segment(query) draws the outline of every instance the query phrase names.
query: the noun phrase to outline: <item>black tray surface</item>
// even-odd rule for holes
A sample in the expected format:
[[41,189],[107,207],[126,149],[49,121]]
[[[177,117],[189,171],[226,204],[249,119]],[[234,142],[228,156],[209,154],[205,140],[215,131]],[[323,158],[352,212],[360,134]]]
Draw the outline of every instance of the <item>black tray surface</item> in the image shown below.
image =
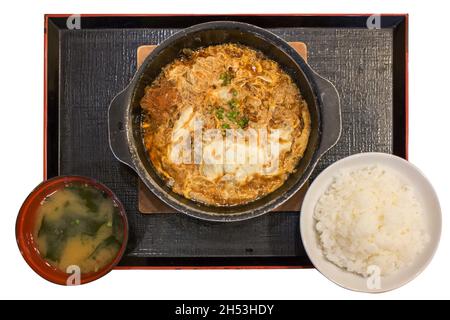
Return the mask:
[[288,41],[304,41],[308,47],[308,63],[320,74],[334,83],[340,95],[343,121],[343,134],[338,144],[322,158],[311,179],[332,163],[353,153],[373,151],[386,152],[406,157],[406,95],[405,84],[407,33],[406,16],[382,16],[380,29],[366,29],[367,16],[147,16],[82,16],[80,30],[67,30],[65,16],[47,16],[47,148],[46,161],[47,177],[76,174],[93,177],[104,183],[114,191],[122,201],[128,213],[130,228],[130,239],[128,249],[120,265],[125,267],[192,266],[281,266],[290,267],[311,266],[302,246],[299,231],[299,214],[294,212],[272,213],[247,221],[223,224],[197,220],[181,214],[161,214],[143,215],[138,212],[137,175],[130,169],[116,160],[109,149],[107,127],[107,109],[112,98],[128,84],[136,71],[136,51],[139,46],[147,44],[158,44],[172,34],[190,25],[213,20],[235,20],[251,23],[266,28]]

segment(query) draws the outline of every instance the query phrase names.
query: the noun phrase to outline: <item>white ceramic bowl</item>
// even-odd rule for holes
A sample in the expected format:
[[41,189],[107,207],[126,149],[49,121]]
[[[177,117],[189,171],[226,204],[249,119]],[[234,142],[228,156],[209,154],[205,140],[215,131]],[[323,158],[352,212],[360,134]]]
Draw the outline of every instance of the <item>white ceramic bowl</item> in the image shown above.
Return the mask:
[[[412,280],[424,270],[431,260],[437,248],[440,239],[442,222],[441,211],[437,196],[429,181],[414,165],[399,157],[383,153],[361,153],[344,158],[325,169],[314,181],[309,188],[302,205],[300,224],[303,245],[313,265],[328,279],[343,287],[354,291],[375,293],[384,292],[398,288]],[[430,241],[412,265],[398,271],[391,275],[377,279],[373,277],[368,280],[363,277],[340,268],[326,259],[322,253],[315,227],[316,222],[313,216],[315,207],[318,200],[332,182],[333,178],[342,169],[350,169],[377,164],[391,169],[414,188],[423,207],[426,218],[427,227],[430,237]]]

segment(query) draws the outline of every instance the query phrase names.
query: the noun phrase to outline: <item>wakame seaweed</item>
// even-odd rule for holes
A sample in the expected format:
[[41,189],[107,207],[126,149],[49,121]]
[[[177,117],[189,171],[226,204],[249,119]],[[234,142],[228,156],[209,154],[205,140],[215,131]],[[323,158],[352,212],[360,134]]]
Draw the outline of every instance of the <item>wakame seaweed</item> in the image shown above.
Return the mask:
[[52,222],[48,221],[45,216],[42,221],[40,231],[39,229],[38,237],[45,235],[47,250],[45,258],[46,258],[52,261],[59,261],[62,252],[64,248],[67,241],[67,235],[64,231],[59,224]]
[[84,201],[84,203],[89,210],[94,213],[98,213],[99,209],[97,202],[101,199],[105,199],[104,198],[103,194],[99,191],[94,189],[89,189],[85,187],[76,185],[71,185],[66,188],[77,193],[80,198]]
[[112,247],[116,247],[116,249],[120,249],[121,243],[117,240],[115,236],[110,236],[104,240],[99,244],[88,258],[91,258],[95,259],[96,255],[102,250],[105,248]]
[[66,185],[60,190],[51,194],[46,200],[42,202],[39,211],[41,221],[36,230],[36,243],[42,257],[62,272],[66,272],[67,266],[74,265],[79,266],[82,273],[96,272],[112,261],[119,251],[124,239],[121,212],[107,192],[95,188],[86,183],[74,183]]
[[106,221],[84,216],[79,214],[69,212],[62,215],[60,219],[53,221],[51,221],[44,216],[40,229],[37,237],[46,236],[47,253],[45,258],[49,259],[56,262],[60,260],[62,252],[67,242],[68,238],[83,234],[91,236],[95,236],[100,228]]

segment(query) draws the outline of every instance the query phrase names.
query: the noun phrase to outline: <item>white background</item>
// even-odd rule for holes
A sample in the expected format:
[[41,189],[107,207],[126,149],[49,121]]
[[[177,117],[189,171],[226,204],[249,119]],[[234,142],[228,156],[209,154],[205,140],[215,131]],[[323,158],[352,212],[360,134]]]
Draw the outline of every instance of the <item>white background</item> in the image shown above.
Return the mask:
[[[1,161],[1,196],[3,207],[0,222],[0,298],[124,298],[167,299],[305,299],[324,298],[351,299],[440,298],[450,298],[448,272],[450,268],[450,235],[446,213],[450,209],[449,190],[449,148],[448,141],[450,125],[449,80],[449,50],[447,33],[449,22],[444,1],[317,1],[260,1],[150,1],[128,0],[118,1],[76,0],[70,1],[59,0],[21,1],[1,1],[0,31],[1,35],[0,65]],[[16,216],[22,202],[31,190],[43,179],[43,41],[44,13],[410,13],[409,57],[410,61],[410,161],[422,169],[436,188],[443,211],[443,234],[438,252],[429,267],[413,282],[392,292],[379,295],[373,295],[350,292],[331,283],[315,270],[254,270],[114,271],[96,282],[80,287],[62,287],[51,284],[37,276],[23,260],[15,242],[14,228]]]

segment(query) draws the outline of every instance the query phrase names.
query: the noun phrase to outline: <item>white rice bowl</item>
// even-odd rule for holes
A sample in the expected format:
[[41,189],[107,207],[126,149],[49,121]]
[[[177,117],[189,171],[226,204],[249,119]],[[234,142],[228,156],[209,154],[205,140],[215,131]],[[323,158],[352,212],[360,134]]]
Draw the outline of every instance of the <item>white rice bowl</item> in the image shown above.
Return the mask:
[[429,239],[425,226],[425,220],[422,206],[418,200],[412,187],[402,182],[396,174],[390,169],[376,165],[369,167],[364,166],[354,170],[341,170],[319,200],[315,208],[314,217],[317,221],[316,228],[325,257],[340,267],[352,272],[367,276],[374,267],[378,269],[382,275],[387,275],[411,264],[418,254],[422,252]]
[[[333,163],[318,175],[309,187],[302,204],[300,219],[300,233],[303,246],[314,267],[330,280],[343,287],[354,291],[376,293],[384,292],[395,289],[407,283],[419,275],[431,261],[439,244],[442,226],[441,210],[436,193],[427,178],[411,163],[394,155],[382,153],[363,153],[350,156]],[[374,174],[384,170],[387,174],[373,180],[360,179],[370,171]],[[353,203],[340,199],[343,196],[350,196],[349,188],[358,193]],[[357,191],[361,184],[366,187],[375,188],[376,192]],[[349,181],[354,184],[347,188],[338,185]],[[353,178],[350,173],[365,168]]]

